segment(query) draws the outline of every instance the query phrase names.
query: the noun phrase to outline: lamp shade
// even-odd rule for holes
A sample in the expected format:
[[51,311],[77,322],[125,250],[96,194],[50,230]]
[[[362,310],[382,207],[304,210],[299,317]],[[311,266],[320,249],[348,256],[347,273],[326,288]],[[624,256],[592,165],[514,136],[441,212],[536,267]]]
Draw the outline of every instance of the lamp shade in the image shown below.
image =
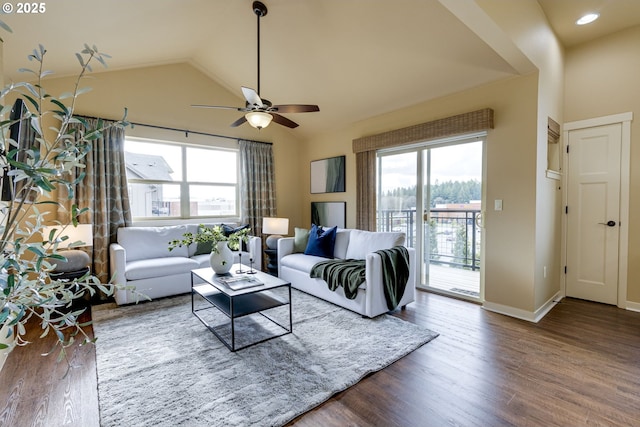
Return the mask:
[[256,111],[246,113],[245,117],[251,126],[255,128],[260,129],[267,127],[269,125],[273,118],[271,114],[264,112]]
[[288,234],[289,219],[287,218],[264,217],[263,220],[262,230],[263,234],[269,234],[284,235]]
[[[76,243],[73,247],[92,246],[93,244],[93,234],[92,230],[93,226],[90,224],[78,224],[77,226],[69,225],[65,227],[61,225],[43,227],[43,238],[48,239],[52,230],[56,229],[54,237],[59,242],[58,247],[60,249],[67,249],[71,244]],[[69,239],[61,240],[65,235]]]

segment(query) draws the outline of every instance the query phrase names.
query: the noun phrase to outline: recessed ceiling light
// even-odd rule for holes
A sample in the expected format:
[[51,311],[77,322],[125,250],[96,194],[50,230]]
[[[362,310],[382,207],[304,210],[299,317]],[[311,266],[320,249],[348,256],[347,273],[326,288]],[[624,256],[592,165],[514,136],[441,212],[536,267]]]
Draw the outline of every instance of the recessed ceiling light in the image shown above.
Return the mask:
[[585,25],[591,23],[599,18],[599,14],[595,13],[590,13],[583,16],[579,19],[576,22],[577,25]]

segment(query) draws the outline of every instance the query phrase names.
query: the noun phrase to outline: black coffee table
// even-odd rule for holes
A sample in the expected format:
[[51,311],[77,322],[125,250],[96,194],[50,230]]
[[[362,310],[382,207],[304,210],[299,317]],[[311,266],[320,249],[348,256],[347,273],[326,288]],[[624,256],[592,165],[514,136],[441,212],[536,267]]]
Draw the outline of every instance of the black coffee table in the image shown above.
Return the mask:
[[[219,277],[228,278],[230,276],[217,276],[210,267],[191,270],[192,300],[192,313],[232,352],[264,342],[268,340],[292,333],[291,283],[257,270],[255,274],[237,273],[231,273],[232,278],[243,277],[260,281],[262,285],[235,290],[219,281]],[[259,314],[282,329],[283,333],[273,335],[240,347],[236,347],[235,320],[252,314]],[[204,310],[208,310],[216,308],[230,319],[231,337],[230,343],[211,325],[199,314]],[[285,305],[289,306],[289,323],[288,328],[264,313],[271,309]],[[206,307],[196,309],[194,302],[195,296],[200,296],[209,303]],[[288,295],[288,299],[273,291],[280,288],[286,288]],[[230,271],[234,272],[242,268],[247,271],[247,267],[239,264],[234,264]],[[194,284],[195,277],[205,282],[200,284]]]

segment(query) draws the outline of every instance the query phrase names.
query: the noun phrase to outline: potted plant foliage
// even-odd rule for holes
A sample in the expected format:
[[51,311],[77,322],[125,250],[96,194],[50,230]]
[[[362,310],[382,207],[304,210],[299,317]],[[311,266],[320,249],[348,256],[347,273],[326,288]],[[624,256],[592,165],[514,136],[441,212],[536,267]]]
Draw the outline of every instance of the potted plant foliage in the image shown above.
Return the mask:
[[197,234],[189,232],[183,234],[183,239],[169,242],[169,251],[179,246],[196,243],[200,245],[211,245],[211,249],[210,263],[213,270],[218,274],[223,274],[229,271],[233,263],[233,255],[231,250],[239,250],[241,241],[248,244],[250,228],[246,228],[227,234],[221,225],[216,225],[211,227],[200,224]]
[[[75,280],[57,280],[50,275],[56,260],[65,260],[64,254],[58,247],[63,228],[77,225],[79,215],[88,209],[73,205],[70,223],[61,224],[48,235],[43,236],[45,207],[59,205],[48,195],[59,187],[70,188],[85,177],[83,173],[74,181],[69,171],[84,167],[85,156],[90,152],[92,143],[110,126],[126,126],[126,110],[124,119],[108,125],[100,121],[92,128],[83,119],[74,116],[74,110],[78,96],[89,89],[80,85],[96,61],[105,66],[107,55],[87,45],[76,55],[80,68],[72,92],[58,96],[48,93],[43,86],[43,78],[52,73],[44,68],[46,50],[41,45],[27,57],[37,67],[21,70],[29,75],[29,81],[8,84],[0,93],[0,149],[0,167],[7,171],[2,184],[15,191],[12,200],[1,205],[0,242],[0,324],[2,332],[0,350],[9,351],[13,345],[26,345],[24,338],[27,322],[31,321],[31,328],[38,324],[42,329],[41,338],[52,332],[55,336],[60,359],[65,358],[65,350],[80,337],[83,343],[95,341],[87,335],[78,319],[83,310],[73,310],[72,302],[88,294],[93,295],[98,289],[108,295],[124,287],[114,284],[104,284],[90,274]],[[11,139],[9,129],[18,123],[28,127],[36,136],[29,148],[20,147],[17,141]],[[20,98],[24,104],[24,112],[19,118],[9,119],[13,100]],[[77,124],[80,129],[72,130],[70,124]],[[14,183],[19,183],[20,190],[15,190]],[[26,197],[34,192],[38,197]]]

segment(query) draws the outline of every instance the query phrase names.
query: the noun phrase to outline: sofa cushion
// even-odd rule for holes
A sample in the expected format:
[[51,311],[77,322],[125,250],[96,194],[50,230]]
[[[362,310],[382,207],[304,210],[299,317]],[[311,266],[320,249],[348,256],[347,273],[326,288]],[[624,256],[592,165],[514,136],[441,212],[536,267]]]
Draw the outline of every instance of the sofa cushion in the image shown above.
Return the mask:
[[[294,253],[283,257],[280,261],[281,266],[296,270],[301,271],[309,275],[310,272],[313,266],[318,263],[327,260],[323,257],[309,255],[299,254]],[[366,282],[363,282],[357,289],[366,289]],[[325,286],[328,292],[334,292],[329,290],[326,284],[323,286]]]
[[210,254],[199,254],[192,256],[190,259],[197,262],[198,264],[198,268],[210,267]]
[[298,254],[291,254],[284,257],[280,259],[280,265],[286,267],[309,273],[314,265],[322,261],[326,261],[326,258],[324,257],[310,255]]
[[187,246],[177,247],[170,252],[168,248],[170,241],[183,238],[183,234],[187,231],[186,225],[179,225],[177,226],[151,227],[127,227],[119,228],[117,233],[118,243],[125,248],[126,252],[127,261],[165,257],[189,257]]
[[333,227],[325,230],[321,227],[314,224],[309,233],[309,239],[304,254],[319,256],[326,258],[333,258],[337,227]]
[[138,260],[126,263],[125,276],[127,280],[136,280],[173,275],[187,272],[200,267],[197,261],[184,257],[165,257],[161,258],[155,258]]
[[[211,249],[207,251],[208,247],[208,243],[202,244],[195,242],[188,246],[188,256],[191,257],[197,254],[201,254],[210,253]],[[199,226],[203,225],[207,227],[220,226],[222,225],[220,223],[198,224],[193,223],[191,224],[186,224],[187,232],[194,234],[194,235],[198,233],[201,227]]]
[[404,245],[405,241],[405,234],[401,232],[373,232],[353,229],[350,234],[349,241],[345,259],[365,259],[367,254],[378,250],[391,248],[400,245]]
[[346,254],[348,247],[351,229],[338,229],[336,233],[336,237],[334,249],[334,258],[346,259]]
[[[209,241],[210,242],[196,242],[196,249],[193,255],[191,256],[196,255],[209,254],[212,252],[213,246],[213,242]],[[199,233],[202,228],[199,225],[195,234]]]
[[198,255],[209,254],[212,252],[213,246],[213,242],[209,241],[210,242],[197,242],[196,245],[196,249],[193,256]]
[[307,247],[309,236],[309,232],[310,230],[302,228],[295,227],[294,232],[294,246],[293,253],[303,253]]

